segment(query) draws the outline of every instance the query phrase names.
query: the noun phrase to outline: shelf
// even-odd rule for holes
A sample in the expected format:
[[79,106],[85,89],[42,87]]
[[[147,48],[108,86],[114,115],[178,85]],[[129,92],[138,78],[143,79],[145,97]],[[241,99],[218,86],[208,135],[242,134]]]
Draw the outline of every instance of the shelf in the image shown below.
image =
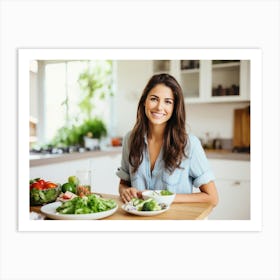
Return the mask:
[[233,62],[231,63],[226,63],[212,64],[212,68],[214,69],[227,68],[235,68],[240,66],[240,62]]
[[199,73],[200,69],[199,68],[196,68],[192,69],[183,69],[181,70],[181,74],[186,74]]
[[186,104],[197,104],[214,103],[237,102],[235,103],[242,102],[249,102],[251,101],[247,98],[242,98],[239,96],[216,96],[208,98],[192,97],[185,97],[184,100]]

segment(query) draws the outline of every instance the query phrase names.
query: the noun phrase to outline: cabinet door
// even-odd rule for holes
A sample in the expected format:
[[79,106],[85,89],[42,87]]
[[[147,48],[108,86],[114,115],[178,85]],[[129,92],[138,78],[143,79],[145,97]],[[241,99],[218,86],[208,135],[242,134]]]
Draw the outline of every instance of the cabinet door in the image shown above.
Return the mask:
[[211,74],[211,60],[181,60],[180,62],[179,81],[182,87],[185,100],[189,103],[195,103],[204,102],[207,100],[207,96],[210,96]]
[[245,100],[250,100],[250,61],[248,60],[241,60],[240,69],[240,99]]
[[200,98],[200,89],[201,65],[199,60],[181,60],[180,62],[180,66],[179,81],[181,85],[183,91],[184,97],[190,100],[191,99],[196,99]]
[[250,181],[250,161],[236,160],[213,159],[212,159],[209,159],[209,163],[214,173],[217,180],[226,179],[224,180],[241,181]]
[[229,180],[223,179],[219,179],[215,181],[219,196],[219,202],[217,206],[213,210],[209,216],[209,219],[230,220],[245,220],[250,219],[250,182],[248,181]]
[[94,192],[112,194],[118,194],[118,188],[120,179],[118,178],[116,174],[117,169],[120,165],[121,161],[121,154],[116,155],[95,158],[91,160],[92,182],[92,189]]
[[225,160],[215,159],[210,159],[209,163],[214,173],[216,178],[215,183],[218,191],[219,197],[219,201],[218,205],[214,208],[212,212],[209,216],[209,219],[250,219],[250,161]]

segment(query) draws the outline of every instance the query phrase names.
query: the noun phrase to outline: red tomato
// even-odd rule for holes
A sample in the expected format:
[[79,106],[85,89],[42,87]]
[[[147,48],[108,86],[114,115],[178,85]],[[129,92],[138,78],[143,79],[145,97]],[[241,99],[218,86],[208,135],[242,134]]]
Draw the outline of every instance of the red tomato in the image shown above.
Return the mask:
[[45,181],[42,179],[38,180],[37,182],[43,186],[45,185]]
[[42,190],[43,188],[43,187],[40,183],[36,182],[34,182],[34,183],[30,185],[31,190],[32,189],[35,188],[39,190]]
[[44,185],[46,189],[47,188],[56,188],[57,186],[58,185],[52,182],[48,181],[44,183],[46,184]]
[[70,196],[69,196],[65,194],[63,194],[62,198],[65,199],[70,199]]

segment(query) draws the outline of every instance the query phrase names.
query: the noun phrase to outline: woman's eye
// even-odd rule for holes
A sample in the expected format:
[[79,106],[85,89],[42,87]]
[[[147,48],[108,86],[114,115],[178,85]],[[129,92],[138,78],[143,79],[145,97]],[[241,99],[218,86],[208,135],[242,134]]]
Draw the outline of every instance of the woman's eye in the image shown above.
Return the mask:
[[158,99],[154,97],[151,97],[150,100],[152,101],[156,101]]
[[169,105],[173,104],[172,103],[172,101],[170,100],[166,100],[165,103]]

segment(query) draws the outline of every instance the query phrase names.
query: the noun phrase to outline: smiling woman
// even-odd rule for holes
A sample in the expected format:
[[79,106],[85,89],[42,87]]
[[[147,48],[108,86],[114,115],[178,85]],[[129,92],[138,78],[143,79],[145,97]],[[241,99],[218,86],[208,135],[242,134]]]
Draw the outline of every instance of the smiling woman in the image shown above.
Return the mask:
[[[163,73],[151,77],[146,86],[139,100],[137,112],[137,120],[131,132],[127,133],[123,141],[123,146],[121,167],[118,169],[117,174],[121,180],[119,187],[120,196],[124,202],[128,202],[135,197],[142,198],[142,192],[146,190],[168,190],[176,194],[175,202],[208,202],[216,206],[218,201],[218,197],[214,181],[214,175],[211,170],[199,139],[195,136],[186,132],[184,99],[181,87],[173,76]],[[199,192],[193,194],[193,187],[199,188]]]

